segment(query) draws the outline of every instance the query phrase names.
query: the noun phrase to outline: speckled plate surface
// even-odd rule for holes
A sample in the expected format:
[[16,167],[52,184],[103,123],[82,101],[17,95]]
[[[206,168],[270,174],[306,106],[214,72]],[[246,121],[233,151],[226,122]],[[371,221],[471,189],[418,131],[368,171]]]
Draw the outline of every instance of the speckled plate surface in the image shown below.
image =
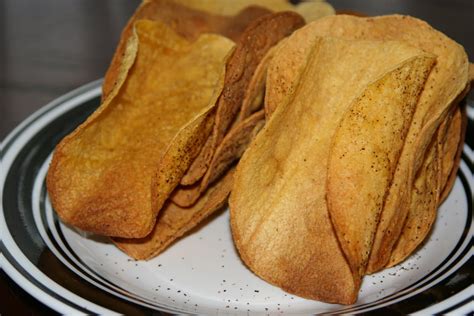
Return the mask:
[[[288,294],[256,277],[241,262],[233,246],[228,221],[228,210],[218,214],[156,258],[146,262],[132,260],[112,245],[107,239],[83,233],[61,223],[52,210],[45,187],[45,177],[54,145],[88,116],[99,105],[100,81],[96,81],[59,98],[33,115],[12,132],[2,144],[2,171],[0,180],[2,205],[0,217],[1,249],[0,262],[4,270],[21,286],[31,294],[60,313],[96,313],[147,314],[157,310],[172,313],[206,314],[273,313],[309,314],[331,312],[357,313],[375,311],[406,313],[444,313],[450,311],[465,313],[472,311],[471,298],[474,288],[472,284],[472,245],[473,227],[472,222],[473,152],[466,143],[461,165],[453,191],[440,208],[435,226],[428,240],[410,259],[395,267],[365,278],[356,304],[349,307],[307,300]],[[472,108],[468,108],[470,117],[467,142],[472,142]]]

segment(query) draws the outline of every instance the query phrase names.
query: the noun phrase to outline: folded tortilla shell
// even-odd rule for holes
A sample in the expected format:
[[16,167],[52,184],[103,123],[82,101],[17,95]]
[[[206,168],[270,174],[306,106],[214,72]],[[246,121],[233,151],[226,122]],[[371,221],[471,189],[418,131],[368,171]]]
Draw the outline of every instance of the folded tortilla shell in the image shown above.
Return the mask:
[[412,58],[386,74],[375,82],[370,84],[361,96],[357,98],[344,115],[335,132],[332,142],[329,156],[327,186],[327,200],[330,217],[341,246],[353,272],[362,277],[365,271],[383,204],[393,177],[418,100],[427,78],[435,62],[435,56],[423,55]]
[[[402,151],[401,166],[394,177],[396,181],[391,186],[388,200],[385,204],[369,261],[368,272],[374,272],[384,267],[390,255],[391,250],[401,231],[408,211],[409,197],[413,174],[419,167],[415,161],[421,155],[435,128],[454,99],[458,97],[466,82],[466,68],[467,58],[462,47],[422,21],[406,16],[393,15],[373,18],[360,18],[348,16],[336,16],[326,17],[307,25],[293,34],[293,38],[300,38],[301,45],[294,45],[290,42],[281,50],[287,54],[276,54],[269,66],[265,96],[265,110],[269,115],[283,99],[291,94],[299,80],[299,76],[310,47],[316,36],[333,36],[351,39],[397,40],[406,42],[438,56],[437,63],[427,82],[427,87],[420,98],[421,105],[415,114],[409,133],[407,144]],[[279,71],[272,71],[272,63],[281,69]],[[418,142],[417,135],[422,141]],[[294,58],[289,56],[299,56]]]
[[[467,125],[467,115],[465,107],[457,107],[450,125],[447,132],[446,143],[442,148],[443,151],[439,154],[443,155],[442,162],[442,167],[445,173],[451,164],[451,169],[445,182],[443,182],[443,178],[440,180],[442,185],[441,188],[442,189],[439,201],[439,205],[447,198],[454,184],[456,178],[460,163],[462,152],[463,151]],[[454,145],[456,147],[456,151],[451,161],[447,160],[451,157]]]
[[[193,199],[197,196],[199,196],[198,202],[203,193],[203,189],[220,177],[223,173],[227,171],[232,164],[241,157],[246,148],[264,124],[265,119],[263,110],[253,114],[245,120],[239,123],[226,135],[221,143],[217,148],[209,167],[209,172],[207,172],[202,182],[197,184],[176,190],[171,197],[173,200],[175,194],[180,194],[180,196],[189,195],[189,199]],[[206,185],[205,187],[201,184],[203,183]]]
[[145,260],[153,258],[164,250],[177,239],[191,230],[207,217],[220,209],[225,205],[232,186],[233,170],[229,170],[222,178],[206,191],[196,204],[189,208],[183,208],[178,206],[170,201],[168,201],[160,212],[155,226],[150,234],[143,238],[130,239],[122,238],[113,238],[114,244],[128,255],[137,260]]
[[305,68],[306,61],[317,38],[311,34],[302,30],[308,30],[308,25],[293,34],[290,39],[283,42],[275,47],[273,55],[269,62],[267,69],[264,103],[265,113],[268,120],[277,107],[277,106],[285,102],[285,98],[294,94],[294,90],[298,83],[301,75]]
[[157,213],[205,141],[204,134],[213,127],[209,116],[222,89],[226,61],[234,45],[229,39],[216,35],[203,35],[192,44],[161,23],[143,20],[135,23],[135,31],[128,44],[119,83],[96,111],[72,133],[63,139],[57,147],[48,173],[47,184],[53,207],[64,221],[82,229],[103,235],[125,237],[142,237],[147,235],[154,226]]
[[440,125],[438,130],[428,148],[424,158],[423,164],[417,175],[412,189],[410,207],[407,218],[405,222],[399,239],[396,243],[391,254],[387,267],[393,266],[403,261],[420,246],[428,235],[436,218],[437,208],[447,196],[454,182],[458,168],[464,141],[465,127],[461,108],[456,103],[452,111]]
[[394,266],[407,258],[424,240],[430,231],[436,217],[436,212],[438,207],[439,193],[439,188],[441,177],[441,173],[439,169],[439,155],[437,143],[437,137],[434,137],[431,142],[426,153],[421,167],[415,180],[411,196],[410,207],[407,218],[400,236],[393,249],[387,267]]
[[231,167],[233,162],[241,156],[246,147],[263,125],[264,119],[263,110],[254,114],[244,121],[239,124],[226,136],[216,152],[212,177],[214,178],[209,182],[213,184],[200,197],[198,201],[192,206],[188,208],[181,207],[173,203],[169,200],[162,209],[152,232],[144,238],[135,239],[117,238],[113,239],[114,243],[127,254],[136,259],[149,259],[159,254],[174,241],[196,226],[207,217],[218,210],[227,202],[227,198],[232,186],[232,179],[234,171]]
[[264,104],[264,99],[266,79],[268,66],[270,62],[273,57],[276,50],[284,43],[286,39],[282,39],[278,44],[274,46],[268,51],[260,62],[255,71],[249,84],[248,88],[245,92],[245,94],[237,121],[241,121],[260,109]]
[[[263,105],[263,101],[265,88],[266,72],[267,66],[276,48],[284,39],[274,46],[268,51],[260,62],[251,78],[245,93],[239,115],[233,122],[230,128],[232,132],[236,124],[238,124],[248,117],[254,112],[257,112]],[[209,137],[206,142],[201,151],[202,154],[195,160],[186,174],[181,181],[182,187],[180,187],[181,192],[178,194],[189,194],[189,197],[183,198],[177,198],[179,202],[187,204],[191,202],[185,202],[195,199],[199,193],[201,185],[198,178],[206,173],[208,167],[205,166],[205,161],[211,157],[205,156],[212,154],[212,147],[215,140],[213,137]]]
[[[434,29],[425,22],[409,16],[391,15],[372,18],[362,18],[353,16],[337,15],[323,18],[309,24],[296,32],[299,36],[307,38],[309,42],[306,46],[310,45],[311,39],[315,36],[332,36],[350,39],[383,40],[392,40],[401,41],[437,56],[437,62],[427,81],[426,86],[422,94],[409,130],[406,143],[402,151],[395,175],[382,211],[381,219],[377,230],[373,248],[371,252],[368,267],[368,273],[377,271],[385,266],[387,262],[394,244],[399,236],[409,209],[410,195],[414,177],[422,162],[418,157],[422,157],[439,125],[449,111],[451,104],[461,93],[466,85],[468,77],[468,62],[466,53],[460,45]],[[291,83],[286,85],[292,87],[290,76],[286,78]],[[304,47],[300,54],[304,54]],[[299,62],[294,66],[298,68]]]
[[253,114],[235,126],[224,138],[218,147],[209,167],[209,171],[205,176],[203,180],[207,185],[217,180],[236,160],[240,158],[250,143],[263,126],[265,119],[264,111],[262,110]]
[[454,166],[455,159],[458,149],[459,142],[461,135],[461,114],[457,105],[455,105],[440,125],[436,134],[436,140],[438,148],[439,163],[438,168],[440,175],[440,184],[441,188],[444,187],[451,173],[451,171]]
[[259,17],[266,14],[271,13],[271,11],[262,7],[254,6],[243,8],[241,12],[236,11],[234,16],[223,16],[193,9],[176,1],[170,0],[148,0],[142,2],[130,19],[122,32],[120,40],[110,65],[105,76],[102,88],[102,101],[106,98],[113,88],[116,82],[126,45],[133,32],[133,27],[135,22],[141,19],[160,21],[188,40],[193,41],[197,39],[200,34],[207,33],[214,33],[222,35],[236,41],[249,23]]
[[[224,137],[240,110],[247,90],[256,69],[267,52],[283,38],[289,35],[295,30],[304,25],[304,21],[300,15],[292,12],[281,12],[264,16],[251,23],[245,30],[241,38],[236,44],[236,48],[229,60],[226,69],[226,77],[224,83],[224,90],[219,98],[215,120],[215,124],[211,138],[189,169],[181,181],[181,184],[191,185],[201,178],[208,169],[209,164],[216,149]],[[173,200],[176,204],[187,207],[193,204],[199,197],[199,192],[192,194],[184,187],[182,193],[178,191],[173,195]],[[202,182],[200,192],[204,192],[208,184]]]
[[[299,296],[329,302],[348,304],[355,302],[361,279],[353,274],[339,245],[330,220],[325,197],[326,193],[327,164],[331,140],[338,123],[353,100],[362,94],[369,84],[401,63],[421,54],[420,50],[396,42],[364,41],[350,41],[332,38],[317,38],[310,49],[303,72],[293,95],[283,98],[286,102],[278,105],[269,120],[246,151],[238,164],[234,180],[234,185],[230,198],[231,224],[234,240],[242,259],[252,271],[265,280]],[[288,48],[305,45],[295,33],[287,39]]]

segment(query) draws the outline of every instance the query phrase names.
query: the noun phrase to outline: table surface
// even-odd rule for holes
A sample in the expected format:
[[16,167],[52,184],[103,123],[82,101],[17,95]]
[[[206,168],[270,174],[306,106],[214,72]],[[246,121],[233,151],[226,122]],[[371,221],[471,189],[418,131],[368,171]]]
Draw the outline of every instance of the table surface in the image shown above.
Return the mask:
[[[106,70],[120,35],[121,30],[140,1],[134,0],[81,0],[69,1],[47,0],[2,0],[0,4],[0,20],[2,24],[0,31],[0,139],[4,138],[12,129],[33,112],[59,96],[86,83],[102,77]],[[469,56],[470,60],[474,60],[474,29],[471,22],[474,17],[474,0],[376,0],[364,1],[342,0],[328,0],[336,9],[357,11],[369,15],[377,15],[395,13],[412,15],[423,19],[464,46]],[[18,314],[49,315],[53,312],[31,297],[12,281],[4,272],[0,270],[0,314]]]

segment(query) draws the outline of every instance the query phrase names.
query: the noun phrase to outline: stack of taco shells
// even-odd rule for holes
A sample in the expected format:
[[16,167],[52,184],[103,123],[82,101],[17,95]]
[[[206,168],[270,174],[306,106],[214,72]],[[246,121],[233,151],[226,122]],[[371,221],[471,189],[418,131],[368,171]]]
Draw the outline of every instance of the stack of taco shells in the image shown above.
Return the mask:
[[469,88],[467,56],[462,47],[424,22],[411,17],[394,15],[371,18],[337,15],[317,20],[296,31],[276,48],[266,70],[265,113],[268,121],[243,155],[234,174],[234,183],[229,202],[233,237],[241,258],[253,272],[265,280],[299,296],[333,303],[350,304],[355,302],[363,276],[397,264],[409,256],[426,238],[435,219],[437,209],[452,187],[459,163],[465,129],[465,114],[459,104]]

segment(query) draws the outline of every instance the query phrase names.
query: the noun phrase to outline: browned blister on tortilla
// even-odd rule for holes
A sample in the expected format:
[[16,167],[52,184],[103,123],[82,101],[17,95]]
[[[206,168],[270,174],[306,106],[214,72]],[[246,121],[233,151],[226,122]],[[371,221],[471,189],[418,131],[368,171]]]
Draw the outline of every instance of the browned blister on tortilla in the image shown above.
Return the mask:
[[[392,40],[401,41],[435,55],[437,59],[436,64],[428,79],[413,118],[399,161],[393,181],[383,208],[367,270],[370,273],[377,271],[385,266],[390,256],[391,250],[399,236],[409,209],[411,189],[415,175],[422,161],[418,157],[423,156],[426,149],[439,125],[444,118],[456,98],[461,94],[465,87],[468,79],[468,62],[466,53],[460,45],[434,29],[425,22],[409,16],[392,15],[369,18],[362,18],[351,16],[338,15],[323,18],[309,24],[297,32],[302,37],[306,38],[306,47],[309,46],[314,36],[331,36],[351,39],[374,40]],[[287,86],[292,87],[291,76],[286,76]],[[296,68],[302,63],[296,63]],[[300,50],[304,54],[305,48]]]
[[136,22],[133,35],[128,43],[126,57],[119,76],[121,80],[97,110],[72,133],[62,140],[56,149],[47,177],[48,189],[54,208],[64,221],[82,229],[103,235],[125,237],[145,237],[154,226],[157,213],[204,142],[204,134],[213,127],[208,115],[214,107],[223,85],[226,61],[234,46],[230,40],[217,35],[203,35],[192,44],[159,22],[142,20]]
[[333,138],[329,156],[327,186],[327,200],[330,217],[341,246],[353,272],[360,278],[364,275],[385,198],[392,180],[419,97],[435,61],[435,56],[426,55],[412,58],[369,85],[362,95],[356,99],[344,115],[336,130]]
[[251,6],[244,8],[239,12],[235,12],[232,16],[225,16],[191,8],[177,1],[169,0],[149,0],[142,2],[130,19],[122,32],[119,43],[105,77],[102,89],[102,101],[106,98],[116,84],[119,71],[126,45],[133,32],[133,27],[135,22],[141,19],[160,21],[188,40],[193,41],[197,39],[200,34],[207,33],[214,33],[222,35],[236,41],[250,22],[263,15],[273,12],[260,6]]
[[[219,98],[213,131],[205,147],[206,150],[202,150],[181,181],[181,184],[191,185],[201,178],[207,170],[216,149],[224,137],[239,112],[255,70],[266,53],[283,38],[289,35],[295,30],[304,25],[304,20],[300,15],[290,12],[281,12],[264,16],[251,23],[246,29],[236,44],[236,48],[227,65],[223,92]],[[200,184],[200,189],[191,195],[185,187],[182,192],[177,191],[173,196],[173,201],[177,204],[183,206],[191,206],[199,197],[200,192],[205,191],[208,183]]]
[[387,267],[393,266],[405,260],[424,240],[430,231],[436,217],[436,213],[439,203],[439,189],[441,178],[439,149],[437,141],[437,137],[434,137],[427,150],[421,166],[415,180],[412,191],[410,205],[410,210],[399,238],[392,251]]
[[[277,105],[271,117],[246,151],[238,164],[234,180],[234,186],[230,197],[231,225],[235,244],[243,260],[251,270],[263,279],[290,292],[303,297],[337,303],[350,304],[356,300],[360,284],[360,276],[353,273],[340,247],[329,216],[326,200],[327,164],[332,137],[339,122],[354,99],[362,94],[369,84],[402,63],[424,54],[419,50],[397,42],[363,41],[353,41],[331,38],[315,38],[305,58],[302,73],[292,94],[281,97],[284,102]],[[307,44],[306,40],[297,35],[298,31],[287,39],[287,45],[296,51]],[[299,59],[300,55],[294,54],[294,59]]]
[[113,243],[128,255],[135,259],[140,260],[150,259],[162,252],[177,239],[190,231],[210,215],[219,210],[225,205],[232,186],[233,170],[229,170],[223,177],[206,191],[195,205],[189,208],[182,208],[169,201],[164,206],[159,215],[155,226],[149,235],[143,238],[128,239],[124,238],[113,238]]

